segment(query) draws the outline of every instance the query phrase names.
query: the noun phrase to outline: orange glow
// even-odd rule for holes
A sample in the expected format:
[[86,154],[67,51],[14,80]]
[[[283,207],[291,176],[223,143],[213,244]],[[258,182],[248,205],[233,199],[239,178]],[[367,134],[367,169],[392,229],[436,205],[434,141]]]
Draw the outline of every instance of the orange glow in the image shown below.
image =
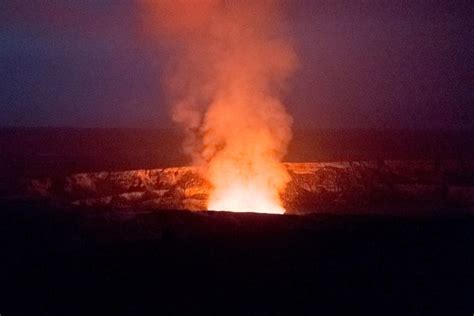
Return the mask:
[[210,193],[208,209],[246,212],[285,213],[279,195],[289,180],[289,175],[280,161],[284,153],[285,144],[289,141],[291,133],[289,129],[290,118],[285,112],[281,104],[275,99],[264,100],[244,89],[240,84],[235,98],[212,104],[207,113],[204,127],[208,129],[203,138],[204,150],[201,156],[206,160],[205,175],[210,182],[213,188]]
[[286,210],[280,205],[280,201],[274,196],[273,192],[268,192],[267,188],[260,189],[252,186],[252,184],[231,183],[232,187],[216,190],[208,204],[208,209],[216,211],[222,210],[234,212],[249,212],[266,213],[283,214]]
[[185,129],[187,136],[183,150],[192,157],[194,165],[199,166],[202,174],[212,186],[208,202],[208,209],[245,212],[285,213],[279,196],[289,180],[289,175],[281,163],[291,137],[291,119],[280,100],[287,79],[296,66],[296,58],[290,40],[286,37],[279,8],[278,1],[238,1],[208,0],[199,2],[164,0],[150,3],[164,43],[175,45],[166,81],[173,103],[172,111],[173,119]]
[[[208,202],[208,209],[218,211],[222,210],[236,212],[250,212],[284,214],[285,210],[282,205],[279,193],[283,190],[289,179],[286,169],[274,158],[267,156],[262,152],[245,152],[241,153],[240,157],[234,159],[231,154],[233,149],[228,147],[217,155],[219,156],[214,158],[209,165],[207,175],[210,181],[213,185]],[[262,149],[266,147],[264,141],[259,147],[257,142],[249,145],[250,148]]]

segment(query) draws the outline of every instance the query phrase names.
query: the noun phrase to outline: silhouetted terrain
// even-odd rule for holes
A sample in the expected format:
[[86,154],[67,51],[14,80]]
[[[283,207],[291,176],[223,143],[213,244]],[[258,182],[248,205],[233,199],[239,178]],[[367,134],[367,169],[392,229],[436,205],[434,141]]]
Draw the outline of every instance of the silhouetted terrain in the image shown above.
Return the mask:
[[[179,131],[162,129],[82,129],[60,128],[2,128],[0,132],[0,171],[2,175],[8,174],[34,176],[45,176],[62,175],[80,172],[145,169],[187,165],[190,161],[182,152],[182,141],[183,137]],[[296,130],[285,161],[292,162],[339,161],[421,159],[454,159],[474,160],[474,131],[423,131],[401,130]]]
[[470,216],[419,217],[405,218],[386,216],[288,216],[210,212],[162,211],[139,212],[110,209],[67,208],[62,209],[34,204],[2,203],[0,215],[2,250],[0,281],[2,288],[0,307],[4,315],[43,315],[126,314],[133,315],[154,314],[239,314],[264,315],[268,314],[309,315],[345,314],[410,315],[471,315],[473,306],[474,280],[474,219]]

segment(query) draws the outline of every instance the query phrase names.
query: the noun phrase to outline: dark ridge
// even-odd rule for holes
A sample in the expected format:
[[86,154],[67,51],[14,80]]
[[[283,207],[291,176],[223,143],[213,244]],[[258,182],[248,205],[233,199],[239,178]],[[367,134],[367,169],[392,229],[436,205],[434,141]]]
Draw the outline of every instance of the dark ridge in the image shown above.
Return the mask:
[[111,314],[118,315],[171,314],[312,315],[316,314],[399,315],[466,315],[472,312],[474,251],[474,219],[468,215],[400,218],[391,216],[343,216],[325,215],[297,216],[204,212],[200,213],[172,210],[137,213],[120,213],[113,210],[99,209],[57,208],[38,204],[2,203],[0,215],[2,258],[0,262],[0,281],[4,290],[1,299],[2,315],[57,315]]
[[[83,172],[141,169],[148,169],[175,166],[189,165],[189,158],[184,155],[181,147],[183,136],[180,131],[172,129],[153,129],[113,128],[109,129],[85,128],[0,128],[0,171],[3,176],[49,176]],[[347,161],[389,159],[395,160],[412,159],[455,159],[470,160],[474,159],[474,130],[443,131],[429,130],[359,130],[353,129],[339,130],[321,129],[319,130],[296,130],[285,161],[292,162],[325,161]]]

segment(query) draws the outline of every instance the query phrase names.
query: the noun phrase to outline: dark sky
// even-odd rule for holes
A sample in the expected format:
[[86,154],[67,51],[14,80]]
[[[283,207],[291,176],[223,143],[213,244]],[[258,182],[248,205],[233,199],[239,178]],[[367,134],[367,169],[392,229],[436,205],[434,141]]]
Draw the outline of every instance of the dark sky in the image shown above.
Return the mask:
[[[285,5],[290,31],[295,40],[301,66],[292,82],[286,103],[297,127],[362,128],[474,128],[472,40],[473,35],[472,6],[469,1],[384,0],[374,1],[345,1],[287,0]],[[106,0],[100,1],[53,0],[37,1],[10,0],[0,3],[0,126],[149,127],[171,127],[168,111],[160,86],[160,72],[163,67],[164,52],[158,48],[158,43],[145,35],[141,21],[143,13],[135,1]]]

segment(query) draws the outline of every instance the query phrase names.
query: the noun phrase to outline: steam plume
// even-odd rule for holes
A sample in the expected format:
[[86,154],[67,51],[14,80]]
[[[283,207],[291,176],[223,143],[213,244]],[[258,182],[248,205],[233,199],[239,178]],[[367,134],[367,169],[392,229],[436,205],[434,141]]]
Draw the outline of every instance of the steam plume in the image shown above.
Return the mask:
[[204,175],[213,187],[208,202],[208,208],[218,210],[284,213],[279,196],[289,180],[289,176],[281,163],[290,140],[292,120],[280,100],[287,78],[295,70],[296,56],[286,35],[282,21],[279,3],[275,1],[175,0],[161,0],[149,4],[161,36],[173,53],[166,76],[166,83],[171,96],[173,119],[185,128],[187,137],[184,146],[185,152],[192,157],[194,164],[201,167]]

